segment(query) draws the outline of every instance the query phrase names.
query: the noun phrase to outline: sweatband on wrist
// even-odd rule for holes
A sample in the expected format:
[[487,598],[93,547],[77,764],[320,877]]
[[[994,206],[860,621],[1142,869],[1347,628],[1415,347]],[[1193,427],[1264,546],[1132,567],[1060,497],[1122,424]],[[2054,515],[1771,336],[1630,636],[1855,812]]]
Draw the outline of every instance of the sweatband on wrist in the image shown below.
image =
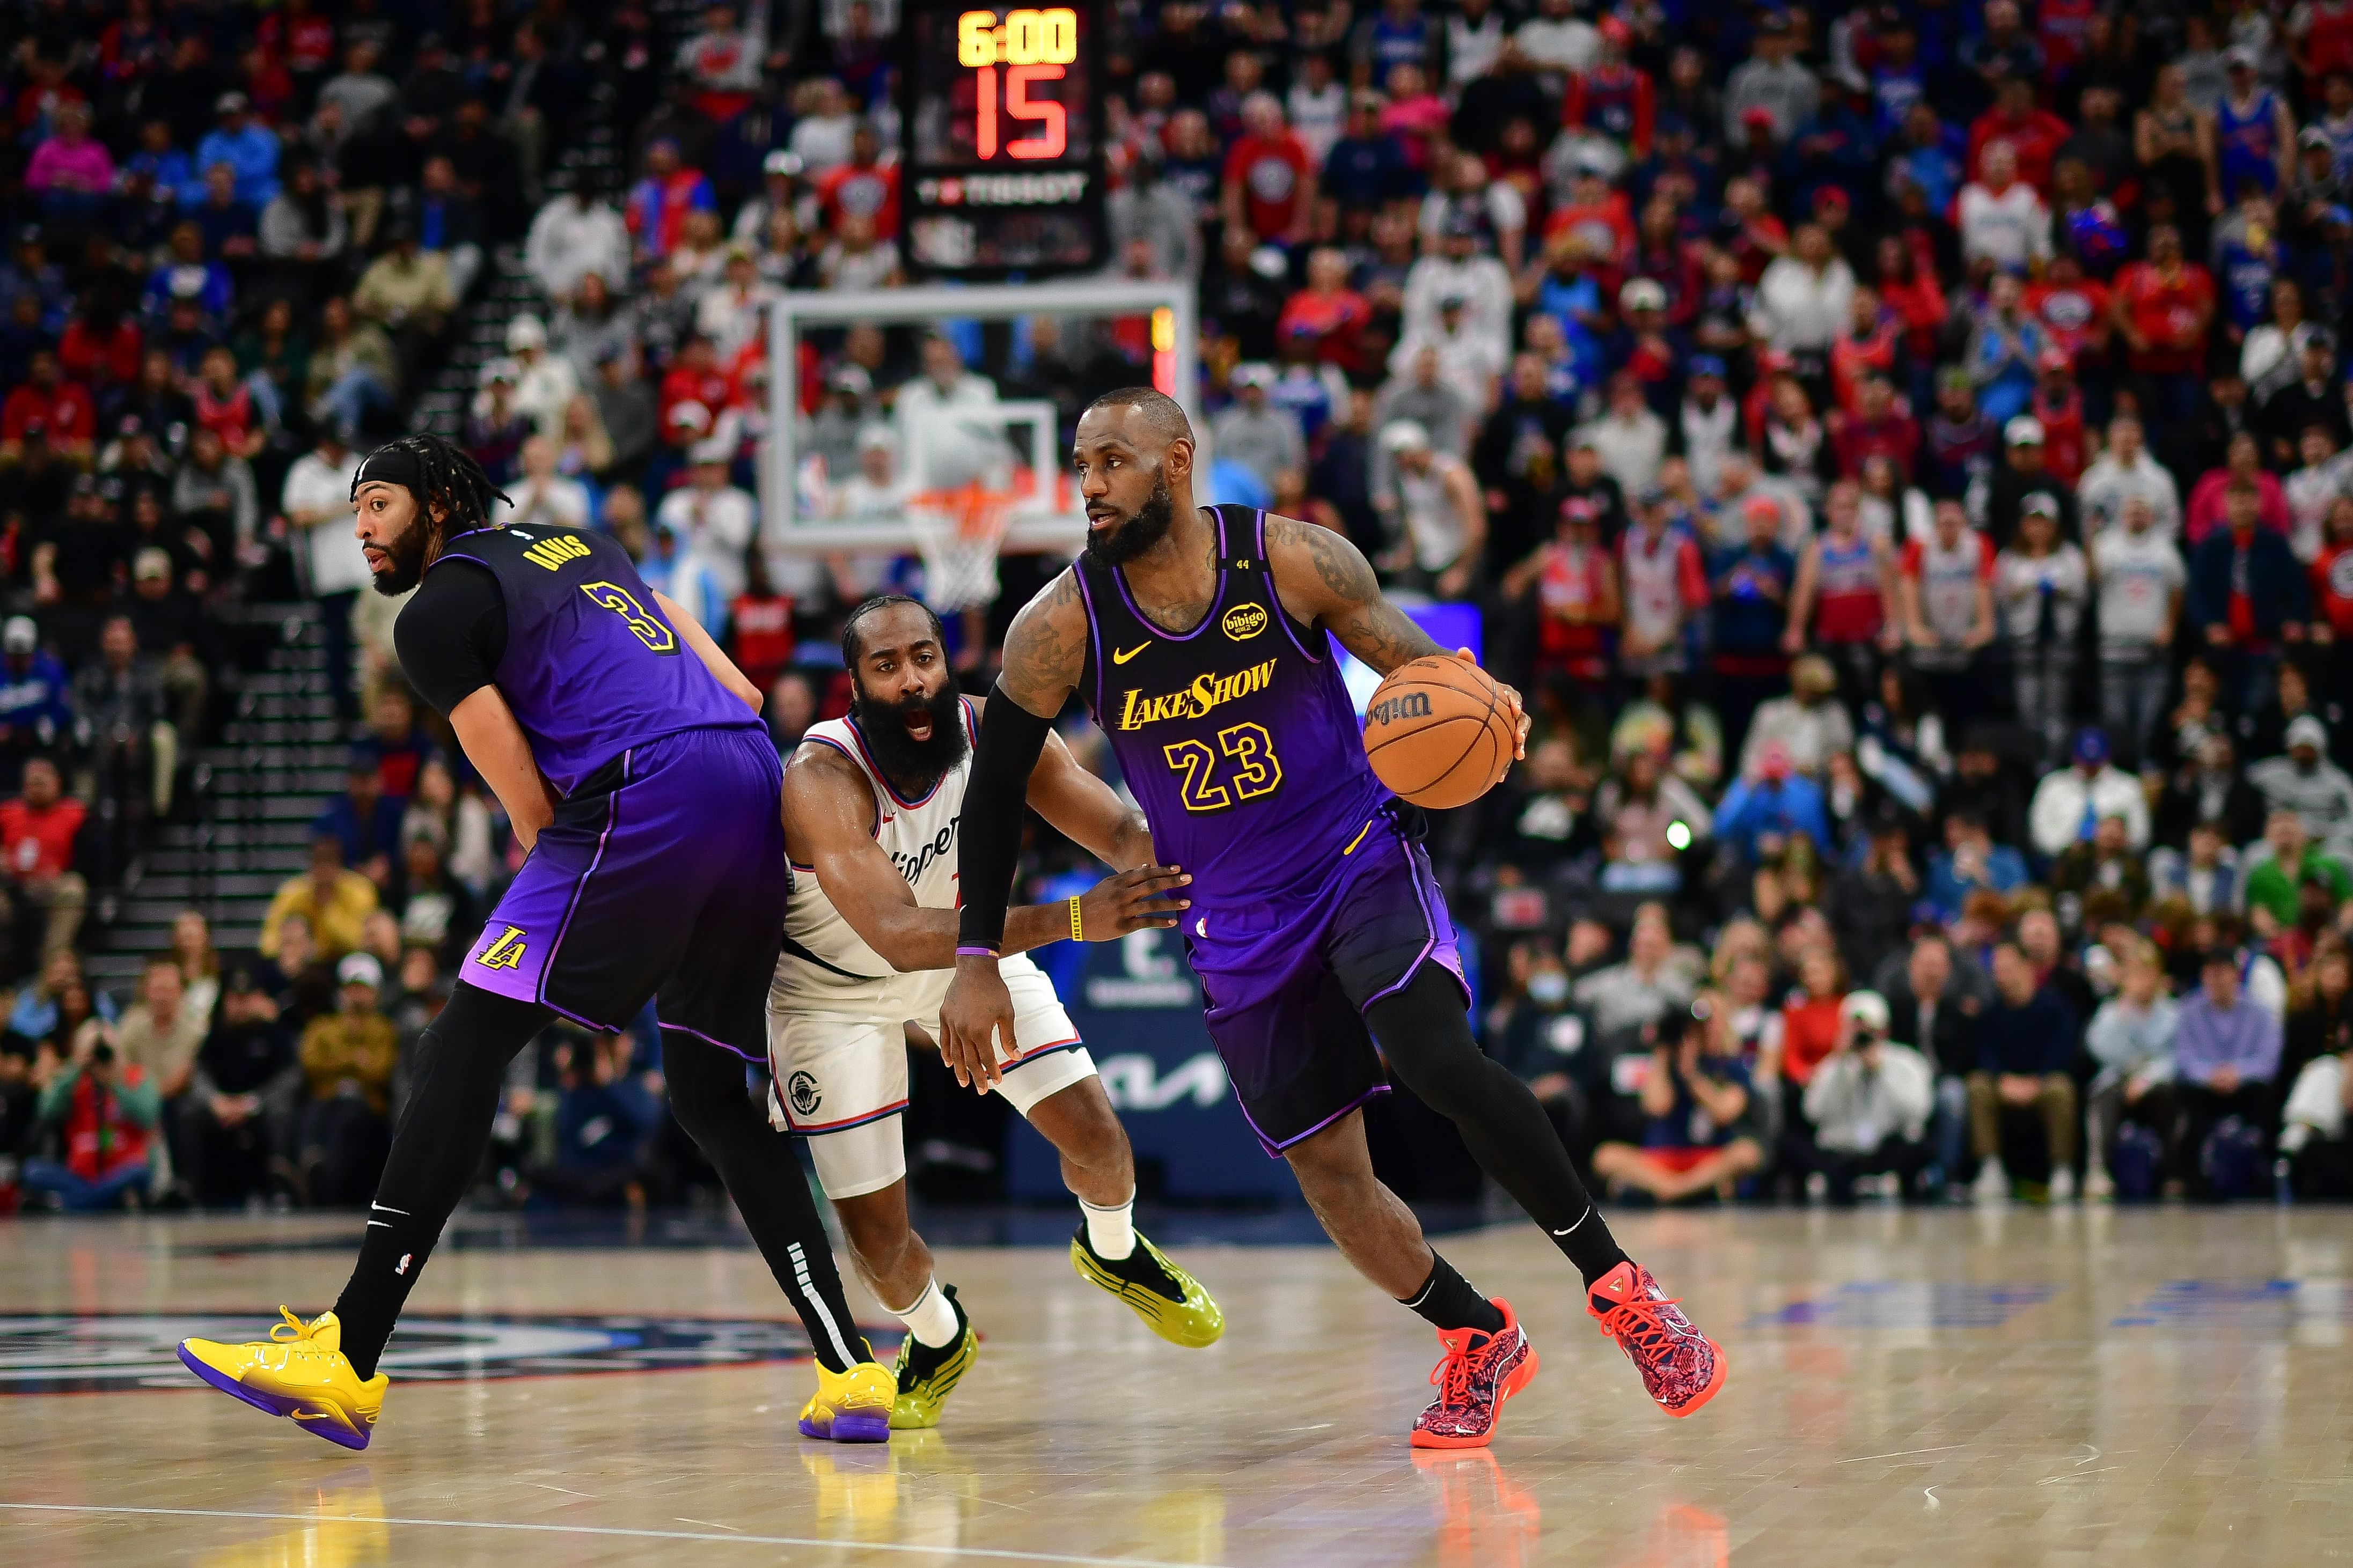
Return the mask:
[[1073,895],[1068,900],[1071,941],[1082,942],[1081,896]]
[[1029,712],[1007,695],[999,682],[992,690],[982,714],[978,739],[974,750],[958,828],[958,882],[963,901],[957,945],[1001,950],[1013,880],[1017,870],[1027,808],[1027,786],[1050,731],[1050,721]]

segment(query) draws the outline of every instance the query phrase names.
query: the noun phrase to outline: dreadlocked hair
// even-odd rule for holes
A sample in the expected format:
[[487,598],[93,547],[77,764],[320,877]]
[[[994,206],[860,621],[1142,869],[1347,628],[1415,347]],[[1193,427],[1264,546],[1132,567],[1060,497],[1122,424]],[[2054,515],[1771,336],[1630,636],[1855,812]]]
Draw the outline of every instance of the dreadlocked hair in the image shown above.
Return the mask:
[[453,535],[489,524],[493,503],[509,500],[471,453],[435,434],[422,433],[401,437],[386,444],[387,448],[406,452],[417,461],[422,479],[423,519],[431,542],[426,561],[438,557],[446,540]]

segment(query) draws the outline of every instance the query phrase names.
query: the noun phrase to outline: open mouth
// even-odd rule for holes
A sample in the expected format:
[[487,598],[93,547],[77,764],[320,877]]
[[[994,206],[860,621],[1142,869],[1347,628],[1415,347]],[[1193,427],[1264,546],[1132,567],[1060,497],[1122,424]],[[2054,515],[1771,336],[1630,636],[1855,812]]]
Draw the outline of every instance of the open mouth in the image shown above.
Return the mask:
[[903,721],[910,739],[918,743],[927,742],[931,739],[934,729],[933,716],[927,711],[908,713],[904,717]]
[[1087,512],[1088,524],[1091,531],[1113,524],[1121,521],[1119,514],[1114,511],[1095,510],[1091,508]]

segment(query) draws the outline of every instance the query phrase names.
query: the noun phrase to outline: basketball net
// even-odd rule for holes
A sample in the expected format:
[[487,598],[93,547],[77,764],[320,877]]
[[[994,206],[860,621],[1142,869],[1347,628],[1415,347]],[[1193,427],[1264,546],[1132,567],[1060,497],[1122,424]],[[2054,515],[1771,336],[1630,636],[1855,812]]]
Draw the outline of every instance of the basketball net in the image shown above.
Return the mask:
[[910,500],[906,513],[926,571],[924,597],[934,609],[944,613],[992,603],[1000,594],[996,560],[1019,494],[987,489],[976,479],[955,489],[920,493]]

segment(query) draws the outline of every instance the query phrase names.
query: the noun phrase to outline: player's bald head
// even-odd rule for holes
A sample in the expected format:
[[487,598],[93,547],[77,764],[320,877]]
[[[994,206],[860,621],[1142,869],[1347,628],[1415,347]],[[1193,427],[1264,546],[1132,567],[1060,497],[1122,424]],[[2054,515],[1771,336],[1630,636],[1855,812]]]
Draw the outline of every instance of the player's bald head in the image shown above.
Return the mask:
[[1195,435],[1181,404],[1154,388],[1138,386],[1115,390],[1099,397],[1082,414],[1081,426],[1111,422],[1111,432],[1139,452],[1156,456],[1177,439],[1191,441]]

